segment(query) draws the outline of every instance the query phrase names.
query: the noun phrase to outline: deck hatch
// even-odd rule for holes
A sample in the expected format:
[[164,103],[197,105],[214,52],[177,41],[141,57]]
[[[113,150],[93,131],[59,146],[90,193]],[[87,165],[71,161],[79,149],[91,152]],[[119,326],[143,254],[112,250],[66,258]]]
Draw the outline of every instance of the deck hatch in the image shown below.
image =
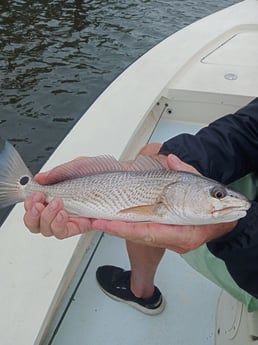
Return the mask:
[[[254,30],[250,31],[246,31],[240,32],[234,35],[233,36],[204,57],[201,61],[206,64],[226,65],[237,66],[258,66],[258,30]],[[252,52],[250,55],[250,51]]]

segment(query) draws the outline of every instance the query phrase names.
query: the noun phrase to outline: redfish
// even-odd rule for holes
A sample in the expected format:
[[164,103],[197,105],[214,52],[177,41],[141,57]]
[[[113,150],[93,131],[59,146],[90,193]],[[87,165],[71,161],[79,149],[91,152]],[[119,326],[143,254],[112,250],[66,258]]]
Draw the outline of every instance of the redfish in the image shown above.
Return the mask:
[[17,151],[10,143],[6,142],[0,156],[0,208],[21,202],[32,193],[38,191],[45,193],[48,202],[57,197],[63,200],[65,209],[70,215],[101,219],[120,220],[131,222],[152,222],[168,224],[211,224],[232,221],[244,217],[251,203],[242,195],[213,180],[187,172],[166,170],[156,159],[139,155],[134,162],[125,166],[110,156],[101,156],[89,159],[89,166],[85,169],[85,176],[67,180],[50,185],[41,185],[36,182]]

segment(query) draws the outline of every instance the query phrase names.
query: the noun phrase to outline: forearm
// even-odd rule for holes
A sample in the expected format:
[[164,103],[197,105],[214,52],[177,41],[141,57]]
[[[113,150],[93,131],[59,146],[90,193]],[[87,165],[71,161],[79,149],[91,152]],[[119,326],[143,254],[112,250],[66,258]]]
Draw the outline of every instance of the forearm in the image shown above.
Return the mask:
[[182,134],[169,140],[161,146],[160,153],[167,155],[171,153],[175,154],[185,162],[195,167],[198,171],[204,175],[227,184],[253,171],[258,171],[258,97],[256,99],[233,115],[227,115],[212,123],[207,127],[200,130],[196,135]]

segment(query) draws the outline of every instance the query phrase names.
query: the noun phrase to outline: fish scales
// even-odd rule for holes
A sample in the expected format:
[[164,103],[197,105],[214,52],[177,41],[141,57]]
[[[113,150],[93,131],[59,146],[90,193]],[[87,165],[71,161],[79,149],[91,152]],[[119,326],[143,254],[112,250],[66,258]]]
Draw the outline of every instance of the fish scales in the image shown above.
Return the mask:
[[25,191],[26,196],[36,191],[41,191],[47,194],[50,200],[55,197],[59,197],[63,199],[65,207],[69,212],[79,215],[86,215],[90,217],[100,217],[109,214],[111,217],[116,215],[121,210],[142,205],[154,204],[161,194],[166,185],[171,183],[173,174],[165,170],[160,171],[138,172],[119,172],[94,175],[76,179],[49,186],[42,186],[32,181],[26,186]]

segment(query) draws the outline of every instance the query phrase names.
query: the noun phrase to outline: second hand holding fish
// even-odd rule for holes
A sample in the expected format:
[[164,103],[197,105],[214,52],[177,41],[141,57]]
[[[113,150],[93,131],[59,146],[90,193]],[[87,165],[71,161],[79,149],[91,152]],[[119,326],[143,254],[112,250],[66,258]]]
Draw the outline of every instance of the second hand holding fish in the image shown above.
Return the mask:
[[[226,223],[199,225],[168,225],[152,223],[130,223],[118,221],[99,220],[95,220],[92,225],[96,228],[109,234],[115,236],[144,245],[168,249],[178,253],[183,254],[195,249],[212,240],[220,237],[233,230],[238,221],[234,221]],[[160,155],[157,154],[160,148],[159,144],[151,144],[144,147],[142,154],[154,155],[165,167],[172,170],[183,171],[199,174],[199,172],[192,166],[183,162],[176,156],[172,154],[168,156]]]
[[[151,246],[165,248],[181,253],[185,253],[198,247],[204,243],[221,236],[232,230],[236,226],[237,221],[227,223],[204,225],[169,225],[150,223],[129,223],[118,221],[114,221],[98,220],[80,217],[72,218],[63,209],[63,203],[61,199],[56,198],[47,205],[45,196],[42,192],[37,192],[28,197],[25,201],[25,206],[26,212],[24,218],[24,222],[31,232],[36,233],[40,233],[46,236],[54,236],[59,239],[62,239],[90,231],[95,228],[125,239]],[[177,157],[173,155],[165,156],[157,154],[161,144],[148,144],[140,153],[154,156],[166,167],[171,169],[198,173],[193,167],[183,162]],[[87,158],[79,158],[71,162],[45,173],[38,174],[35,180],[41,184],[47,184],[54,183],[60,180],[70,178],[67,166],[72,165],[82,166],[87,163]]]

